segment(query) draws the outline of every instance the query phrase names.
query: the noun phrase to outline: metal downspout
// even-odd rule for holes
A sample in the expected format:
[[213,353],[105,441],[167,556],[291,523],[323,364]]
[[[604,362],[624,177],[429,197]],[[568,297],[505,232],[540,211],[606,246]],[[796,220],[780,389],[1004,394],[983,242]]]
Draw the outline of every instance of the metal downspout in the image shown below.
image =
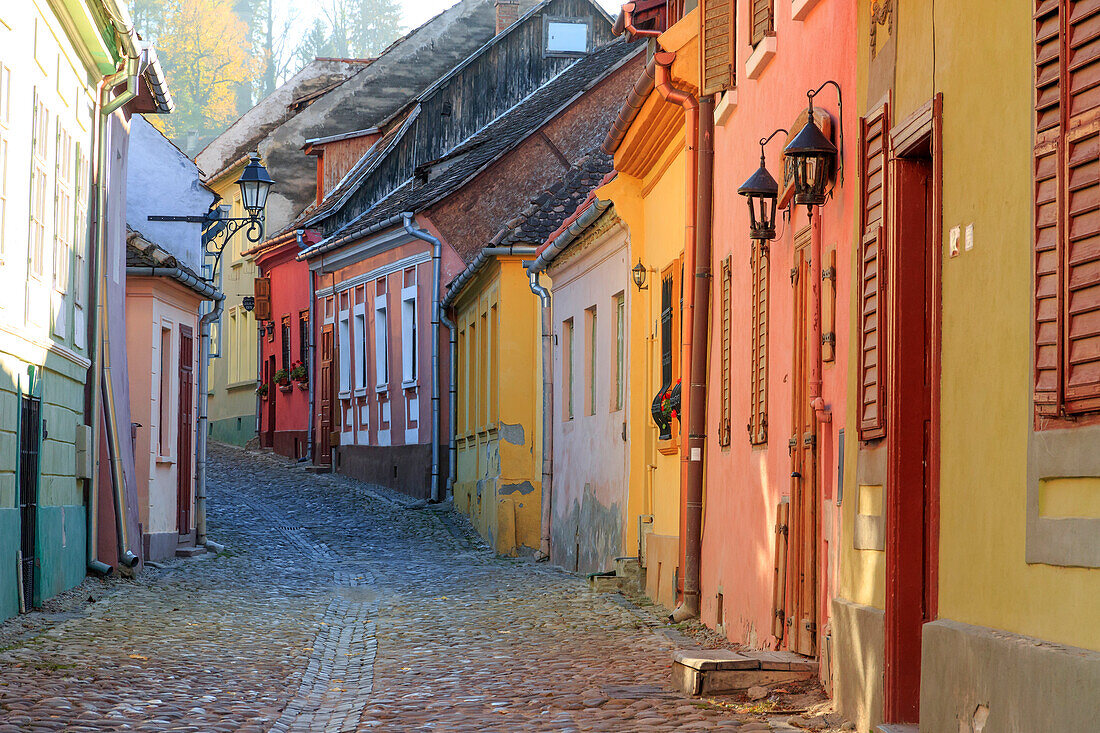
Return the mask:
[[[309,269],[309,324],[307,354],[309,363],[307,367],[309,379],[308,400],[307,447],[307,459],[311,464],[314,460],[314,418],[316,393],[315,388],[315,319],[316,315],[315,298],[315,270]],[[300,251],[304,241],[304,230],[297,230],[297,242]]]
[[536,559],[541,560],[549,560],[551,553],[552,492],[553,442],[552,313],[552,300],[548,289],[540,283],[540,271],[528,269],[530,289],[539,297],[541,307],[542,406],[542,478],[541,535],[539,552]]
[[441,241],[429,233],[413,225],[413,212],[406,212],[402,215],[404,230],[412,236],[432,245],[433,288],[432,293],[432,397],[432,447],[431,502],[440,502],[439,481],[440,465],[439,461],[440,419],[440,377],[439,350],[441,267]]
[[[690,415],[695,407],[690,382],[688,391],[681,388],[682,401],[681,414],[689,417],[681,422],[681,434],[686,423],[689,439],[681,441],[680,458],[681,462],[680,479],[681,505],[679,551],[681,572],[679,579],[681,599],[671,616],[677,622],[699,615],[698,557],[690,557],[693,545],[697,548],[698,542],[692,539],[693,532],[697,534],[701,518],[695,515],[696,504],[702,501],[695,498],[691,466],[695,457],[691,446]],[[684,273],[696,273],[696,233],[698,172],[699,104],[695,96],[674,86],[671,77],[671,67],[676,58],[676,53],[658,52],[655,56],[656,65],[655,88],[667,102],[681,106],[684,110],[685,142],[687,149],[685,240],[683,267]],[[683,310],[681,324],[680,379],[691,379],[692,370],[694,326],[695,319],[696,277],[685,277],[682,283]],[[698,459],[701,466],[701,448]]]
[[453,499],[454,484],[457,471],[457,446],[456,442],[457,408],[457,328],[454,322],[447,317],[445,308],[440,307],[440,321],[449,331],[449,371],[450,375],[449,390],[449,408],[448,475],[446,487],[446,495],[447,499]]
[[[120,441],[111,373],[109,320],[106,285],[108,250],[107,193],[106,189],[108,165],[107,140],[109,119],[113,113],[136,96],[140,55],[130,37],[133,28],[124,24],[124,32],[119,32],[120,42],[127,54],[116,73],[104,78],[100,83],[99,98],[96,210],[96,239],[94,293],[96,330],[91,341],[95,387],[92,392],[93,449],[95,458],[94,487],[99,480],[100,424],[105,426],[113,492],[119,561],[124,567],[133,568],[140,560],[130,549],[125,512],[125,481],[119,453]],[[105,566],[97,557],[98,531],[89,534],[89,569],[102,574]],[[93,510],[88,520],[98,530],[98,488],[89,493]],[[108,101],[107,97],[124,77],[127,83],[126,90]],[[113,21],[121,23],[117,17],[112,17]]]
[[219,320],[223,310],[225,295],[219,292],[211,298],[214,302],[214,307],[200,319],[200,349],[197,380],[199,388],[198,413],[196,423],[197,444],[196,449],[196,546],[207,546],[206,511],[207,441],[208,429],[208,365],[209,361],[211,324]]

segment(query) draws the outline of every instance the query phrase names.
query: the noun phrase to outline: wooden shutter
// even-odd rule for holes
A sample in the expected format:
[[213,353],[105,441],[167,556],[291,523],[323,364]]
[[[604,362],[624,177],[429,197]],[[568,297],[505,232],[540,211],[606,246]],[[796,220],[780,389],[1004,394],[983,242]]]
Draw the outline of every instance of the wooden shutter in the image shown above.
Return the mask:
[[751,445],[767,443],[768,378],[769,282],[769,259],[762,242],[753,241],[751,258],[751,305],[750,402],[749,422],[747,426]]
[[702,94],[707,95],[721,92],[734,87],[736,82],[734,67],[735,52],[736,4],[735,0],[701,0],[702,40],[700,45],[702,56]]
[[727,256],[721,263],[721,299],[720,303],[721,345],[720,361],[721,381],[721,410],[718,434],[720,447],[730,445],[731,421],[731,350],[732,264],[731,257]]
[[254,296],[255,300],[254,309],[254,315],[257,321],[265,321],[271,319],[271,301],[270,278],[259,277],[254,280]]
[[1036,107],[1034,161],[1035,277],[1034,398],[1037,417],[1071,416],[1100,410],[1100,0],[1041,0],[1036,3],[1035,23]]
[[885,103],[874,115],[860,120],[860,266],[859,293],[860,343],[858,373],[860,394],[859,411],[859,436],[862,441],[884,437],[886,430],[885,411],[886,401],[885,368],[886,346],[885,287],[885,249],[884,226],[886,211],[889,105]]
[[773,20],[773,11],[772,0],[750,0],[751,4],[750,26],[751,28],[751,44],[755,46],[759,42],[774,29]]

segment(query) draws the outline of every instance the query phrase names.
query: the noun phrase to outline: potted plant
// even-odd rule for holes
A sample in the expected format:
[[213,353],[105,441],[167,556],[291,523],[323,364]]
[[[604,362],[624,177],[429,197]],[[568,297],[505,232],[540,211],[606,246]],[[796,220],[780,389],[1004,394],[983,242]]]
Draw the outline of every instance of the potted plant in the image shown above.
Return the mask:
[[262,398],[266,398],[268,394],[269,388],[267,383],[262,382],[257,385],[256,389],[256,393]]
[[284,368],[276,371],[274,375],[274,380],[281,392],[289,392],[292,388],[290,381],[290,374],[288,370]]
[[293,363],[289,372],[289,378],[296,383],[301,390],[308,390],[309,380],[308,371],[305,366],[300,360]]

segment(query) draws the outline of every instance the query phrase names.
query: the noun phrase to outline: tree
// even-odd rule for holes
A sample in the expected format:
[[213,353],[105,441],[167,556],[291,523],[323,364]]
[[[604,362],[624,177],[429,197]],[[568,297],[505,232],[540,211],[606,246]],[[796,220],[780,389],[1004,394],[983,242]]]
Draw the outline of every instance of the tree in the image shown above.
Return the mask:
[[354,58],[375,57],[383,51],[401,34],[401,10],[396,0],[321,0],[320,5],[321,18],[317,18],[300,43],[296,54],[298,63],[303,66],[317,57]]
[[189,154],[194,154],[199,146],[218,134],[237,117],[236,97],[239,86],[252,80],[254,63],[249,53],[248,30],[244,22],[235,14],[230,0],[176,0],[167,8],[158,40],[158,49],[176,105],[176,111],[170,115],[151,117],[154,123]]
[[298,9],[292,6],[284,8],[282,12],[277,9],[275,0],[249,0],[249,34],[253,55],[257,57],[258,66],[254,87],[256,99],[262,99],[272,93],[288,76],[297,63],[297,55],[290,46],[290,35],[297,25]]

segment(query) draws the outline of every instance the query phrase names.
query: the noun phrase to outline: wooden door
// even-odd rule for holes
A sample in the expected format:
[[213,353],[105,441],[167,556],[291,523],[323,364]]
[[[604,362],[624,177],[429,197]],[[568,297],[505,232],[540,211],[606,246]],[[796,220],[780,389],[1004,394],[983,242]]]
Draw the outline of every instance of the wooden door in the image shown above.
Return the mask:
[[816,469],[816,421],[808,398],[809,362],[809,320],[813,315],[810,294],[811,263],[810,258],[811,228],[807,227],[795,236],[794,266],[791,272],[793,292],[792,369],[792,432],[788,442],[791,456],[790,495],[787,558],[787,620],[788,632],[785,646],[792,651],[809,656],[816,656],[818,511]]
[[194,376],[192,363],[193,359],[194,341],[192,328],[180,325],[179,368],[179,399],[177,453],[177,526],[179,535],[189,535],[191,528],[192,491],[192,469],[194,425]]
[[934,236],[937,205],[933,162],[927,147],[918,154],[895,158],[892,172],[895,194],[893,240],[890,252],[890,332],[893,336],[887,422],[886,602],[885,617],[885,718],[892,723],[918,723],[919,713],[921,641],[922,625],[935,618],[936,529],[934,516],[937,504],[938,430],[934,422],[937,411],[938,358],[936,354],[939,277],[938,238]]
[[319,394],[320,417],[317,444],[314,448],[315,462],[328,465],[331,461],[330,438],[333,429],[334,386],[334,332],[333,325],[329,324],[322,327],[320,343]]
[[21,562],[19,568],[22,578],[22,610],[29,611],[33,608],[34,596],[37,514],[41,437],[41,398],[31,395],[22,395],[20,399],[20,417],[19,434],[20,454],[18,480],[21,536],[20,553]]
[[275,374],[277,370],[276,355],[271,355],[268,359],[267,367],[268,391],[267,425],[266,427],[267,439],[265,443],[265,447],[274,447],[276,428],[276,408],[277,402],[278,386],[275,380]]

